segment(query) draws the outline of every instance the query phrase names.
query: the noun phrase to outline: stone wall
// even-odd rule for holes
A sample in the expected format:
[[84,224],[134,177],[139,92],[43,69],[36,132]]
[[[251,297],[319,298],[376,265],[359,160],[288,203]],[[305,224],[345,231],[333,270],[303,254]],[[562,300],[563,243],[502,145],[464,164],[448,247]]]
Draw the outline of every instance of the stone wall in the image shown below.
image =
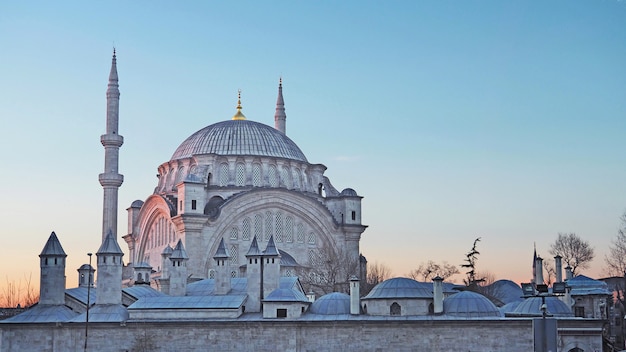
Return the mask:
[[[465,351],[521,351],[533,350],[532,320],[496,320],[466,321],[462,320],[388,321],[318,321],[258,320],[234,321],[141,323],[137,322],[122,324],[90,323],[89,328],[88,351],[184,351],[201,350],[238,351],[281,351],[308,352],[344,350],[349,351],[429,351],[459,351],[460,346]],[[48,352],[83,351],[85,331],[84,324],[1,324],[0,351],[37,351]]]

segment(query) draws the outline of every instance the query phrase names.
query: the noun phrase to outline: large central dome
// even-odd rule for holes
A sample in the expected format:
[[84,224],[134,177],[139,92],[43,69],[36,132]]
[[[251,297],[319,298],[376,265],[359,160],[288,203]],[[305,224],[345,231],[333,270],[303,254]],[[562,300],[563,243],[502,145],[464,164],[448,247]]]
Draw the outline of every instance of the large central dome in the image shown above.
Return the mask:
[[205,127],[193,134],[180,144],[172,156],[171,160],[186,158],[194,155],[214,153],[220,155],[248,155],[278,157],[308,162],[305,156],[296,144],[289,138],[279,131],[269,126],[249,120],[228,120]]

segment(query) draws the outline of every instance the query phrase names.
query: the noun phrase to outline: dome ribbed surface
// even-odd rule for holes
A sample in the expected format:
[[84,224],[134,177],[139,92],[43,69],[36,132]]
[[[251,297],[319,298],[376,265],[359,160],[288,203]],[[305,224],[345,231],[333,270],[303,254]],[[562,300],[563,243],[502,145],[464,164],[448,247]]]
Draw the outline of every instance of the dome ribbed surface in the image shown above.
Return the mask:
[[333,292],[325,295],[316,300],[311,306],[309,310],[311,313],[318,314],[327,315],[350,314],[350,296],[344,293]]
[[237,155],[245,155],[277,157],[307,162],[306,157],[295,143],[285,135],[272,127],[256,122],[248,120],[227,120],[208,126],[196,132],[182,142],[172,156],[171,160],[175,160],[189,157],[200,154]]
[[[513,316],[541,316],[542,314],[541,307],[543,303],[541,297],[529,297],[523,301],[511,312],[506,315]],[[548,315],[560,317],[570,317],[574,316],[573,312],[566,304],[556,297],[549,297],[545,297],[545,303],[547,307],[547,311]]]
[[432,284],[421,283],[409,278],[393,278],[384,281],[373,288],[367,296],[362,299],[399,298],[433,298],[432,289]]
[[489,316],[497,317],[501,316],[499,309],[488,299],[482,295],[471,291],[463,291],[444,299],[444,314],[454,316],[470,318],[477,317],[491,317]]

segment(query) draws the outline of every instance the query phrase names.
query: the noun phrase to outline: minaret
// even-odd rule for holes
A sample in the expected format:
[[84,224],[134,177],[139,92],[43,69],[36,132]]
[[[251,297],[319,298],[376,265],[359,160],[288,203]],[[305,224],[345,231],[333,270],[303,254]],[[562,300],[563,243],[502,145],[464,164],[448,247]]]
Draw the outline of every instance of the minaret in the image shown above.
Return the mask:
[[263,298],[268,296],[271,292],[279,288],[280,274],[280,254],[275,245],[273,235],[271,235],[262,257],[263,261],[263,274],[262,278],[263,292]]
[[113,233],[114,239],[117,239],[117,218],[118,196],[118,190],[123,182],[123,175],[118,173],[119,155],[119,149],[123,143],[123,137],[118,134],[119,110],[119,92],[118,77],[116,65],[116,54],[114,48],[108,86],[106,94],[107,98],[106,133],[101,136],[101,142],[105,149],[105,159],[104,172],[99,175],[99,181],[103,188],[104,193],[103,200],[103,216],[102,241],[104,241],[109,231]]
[[276,105],[275,118],[275,129],[286,135],[286,116],[282,91],[282,76],[279,81],[278,96]]
[[55,233],[52,232],[40,255],[40,292],[39,305],[63,305],[65,302],[65,261],[67,256],[62,247]]

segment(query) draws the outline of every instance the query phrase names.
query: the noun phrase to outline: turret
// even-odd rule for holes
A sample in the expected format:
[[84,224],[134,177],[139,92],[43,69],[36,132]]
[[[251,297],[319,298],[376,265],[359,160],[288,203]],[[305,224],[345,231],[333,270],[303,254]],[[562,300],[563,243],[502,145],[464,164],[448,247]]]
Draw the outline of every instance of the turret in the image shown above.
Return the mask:
[[169,294],[172,296],[183,296],[186,294],[187,278],[187,266],[186,264],[189,258],[180,238],[170,257],[170,283]]
[[562,282],[562,258],[560,255],[556,255],[554,258],[555,262],[556,280],[555,282],[559,283]]
[[98,270],[97,283],[97,291],[96,304],[122,304],[121,284],[122,280],[122,269],[123,265],[122,261],[123,253],[118,244],[114,236],[112,231],[109,231],[101,246],[96,254],[97,258],[97,266]]
[[230,270],[228,266],[229,255],[227,254],[223,237],[219,243],[217,251],[213,257],[216,263],[215,289],[214,293],[220,295],[224,294],[228,294],[231,288],[231,277]]
[[249,249],[246,255],[247,261],[246,271],[247,283],[247,290],[248,298],[246,304],[246,312],[261,312],[261,299],[263,288],[261,278],[263,274],[262,259],[263,261],[262,253],[259,249],[256,235],[254,236]]
[[123,143],[123,137],[118,134],[119,114],[119,96],[120,96],[116,63],[116,54],[114,49],[108,86],[106,94],[107,100],[106,133],[101,136],[101,143],[105,149],[105,155],[104,172],[99,175],[99,181],[104,190],[103,199],[103,215],[102,240],[104,241],[108,233],[112,231],[114,239],[117,238],[117,222],[118,190],[123,182],[123,176],[118,173],[119,157],[119,149]]
[[87,264],[83,264],[79,269],[77,269],[79,277],[78,278],[79,287],[94,287],[94,276],[95,270],[91,265]]
[[266,248],[263,254],[263,292],[264,296],[262,298],[266,297],[270,293],[275,290],[279,288],[280,272],[280,254],[277,249],[275,245],[274,239],[272,234],[269,240]]
[[150,285],[151,275],[152,271],[152,267],[148,263],[144,262],[134,263],[133,268],[134,271],[133,276],[135,285]]
[[161,292],[166,293],[164,294],[169,294],[170,290],[170,268],[171,264],[170,257],[173,252],[173,248],[167,245],[162,252],[161,255],[162,262],[161,263],[161,276],[159,279],[159,284]]
[[275,129],[286,135],[286,116],[283,97],[282,90],[282,77],[279,81],[278,96],[276,105],[275,118]]
[[67,256],[64,251],[55,233],[56,232],[52,232],[47,241],[40,255],[40,294],[39,305],[63,305],[65,302],[65,261]]
[[544,284],[543,271],[543,260],[539,255],[536,259],[536,271],[535,284],[537,285]]

